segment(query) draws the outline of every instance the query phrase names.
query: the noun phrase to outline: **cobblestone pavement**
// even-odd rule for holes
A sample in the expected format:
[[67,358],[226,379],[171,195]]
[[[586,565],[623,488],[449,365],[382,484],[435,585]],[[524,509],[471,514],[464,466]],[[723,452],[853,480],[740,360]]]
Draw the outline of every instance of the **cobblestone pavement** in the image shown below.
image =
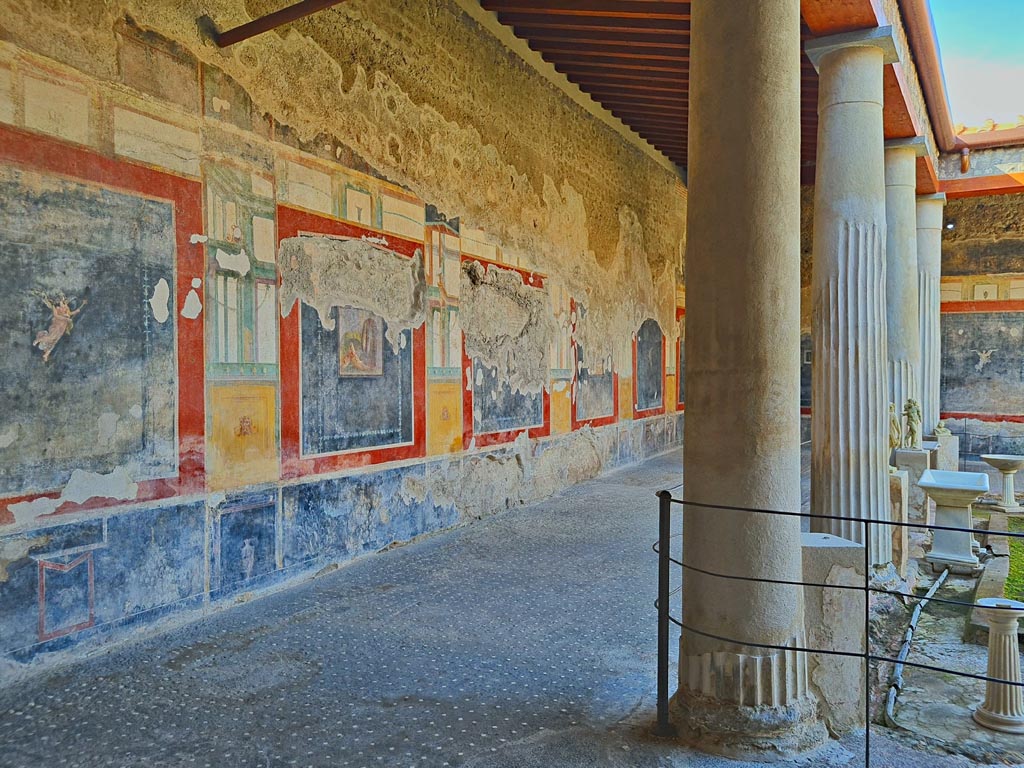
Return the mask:
[[[362,560],[317,579],[13,685],[0,693],[0,766],[15,768],[41,766],[205,768],[312,766],[492,766],[499,768],[579,766],[737,766],[734,762],[703,756],[647,736],[654,715],[656,559],[650,548],[658,530],[654,491],[680,481],[679,451],[578,486],[546,502],[502,513],[482,522]],[[914,753],[878,734],[872,766],[960,766],[968,763]],[[831,744],[791,765],[862,766],[862,737]]]

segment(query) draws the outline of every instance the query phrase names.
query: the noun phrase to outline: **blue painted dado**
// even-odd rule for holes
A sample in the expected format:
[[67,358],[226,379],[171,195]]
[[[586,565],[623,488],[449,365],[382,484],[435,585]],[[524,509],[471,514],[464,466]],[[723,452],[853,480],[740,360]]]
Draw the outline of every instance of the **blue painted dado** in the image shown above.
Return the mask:
[[[125,636],[172,614],[192,615],[229,606],[243,594],[258,594],[290,580],[306,578],[332,563],[340,563],[529,500],[529,472],[501,492],[455,503],[465,478],[489,462],[520,468],[517,446],[508,445],[488,451],[282,485],[200,499],[111,509],[92,518],[63,522],[59,516],[48,526],[0,535],[0,677],[18,672],[26,662],[43,660],[56,651],[74,652]],[[682,437],[682,413],[620,423],[593,431],[607,447],[603,468],[633,463],[677,445]],[[573,434],[532,443],[529,461],[535,460]]]

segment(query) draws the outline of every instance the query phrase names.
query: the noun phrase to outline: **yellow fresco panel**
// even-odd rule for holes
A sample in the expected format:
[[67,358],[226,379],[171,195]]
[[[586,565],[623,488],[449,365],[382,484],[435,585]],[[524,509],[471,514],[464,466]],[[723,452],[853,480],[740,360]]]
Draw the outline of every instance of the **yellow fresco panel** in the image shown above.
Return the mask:
[[631,420],[633,417],[633,408],[634,406],[632,382],[630,378],[620,377],[619,382],[619,416],[620,420]]
[[462,451],[462,393],[461,381],[455,381],[428,381],[427,446],[428,455],[438,455]]
[[279,477],[276,431],[276,391],[274,385],[251,385],[229,384],[211,386],[209,390],[209,433],[207,449],[207,479],[210,490],[219,490],[275,480]]
[[677,405],[677,397],[678,389],[676,385],[676,374],[668,374],[666,377],[666,394],[665,399],[668,413],[675,412]]
[[[568,381],[555,382],[550,398],[551,420],[551,434],[563,434],[571,431],[571,389]],[[562,389],[558,390],[561,385]]]

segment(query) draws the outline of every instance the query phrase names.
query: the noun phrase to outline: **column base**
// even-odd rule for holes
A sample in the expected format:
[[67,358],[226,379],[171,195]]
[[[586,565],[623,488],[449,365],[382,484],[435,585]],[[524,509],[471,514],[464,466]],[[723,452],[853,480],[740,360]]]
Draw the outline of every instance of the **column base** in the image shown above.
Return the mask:
[[977,557],[965,557],[940,553],[928,553],[924,559],[931,565],[933,572],[939,573],[947,568],[954,574],[976,576],[981,572],[982,568]]
[[767,706],[752,707],[726,702],[681,689],[671,700],[680,741],[699,750],[733,759],[770,762],[787,759],[818,747],[828,739],[828,732],[818,716],[818,704],[809,694],[786,706],[771,707]]
[[1024,733],[1024,718],[1007,716],[991,712],[980,706],[973,712],[973,719],[980,725],[988,729],[1007,733],[1018,734]]

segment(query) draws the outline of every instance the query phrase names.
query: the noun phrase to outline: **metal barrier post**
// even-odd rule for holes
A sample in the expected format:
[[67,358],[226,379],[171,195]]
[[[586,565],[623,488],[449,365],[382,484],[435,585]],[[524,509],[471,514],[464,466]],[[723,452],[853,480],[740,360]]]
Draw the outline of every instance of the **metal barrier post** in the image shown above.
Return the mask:
[[670,586],[669,581],[671,530],[671,507],[672,497],[670,491],[664,490],[657,493],[659,500],[659,545],[658,620],[657,679],[657,718],[656,735],[667,736],[673,735],[675,731],[669,720],[669,613]]

